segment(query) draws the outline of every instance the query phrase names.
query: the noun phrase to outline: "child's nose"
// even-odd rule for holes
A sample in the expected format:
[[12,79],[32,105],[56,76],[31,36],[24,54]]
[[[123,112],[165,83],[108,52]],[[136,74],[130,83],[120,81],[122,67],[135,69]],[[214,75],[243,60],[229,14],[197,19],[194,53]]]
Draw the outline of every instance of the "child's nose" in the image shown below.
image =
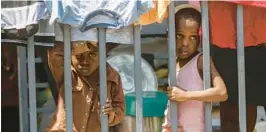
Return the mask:
[[182,46],[188,46],[188,44],[189,44],[187,40],[184,40],[182,44],[184,45]]
[[88,64],[88,60],[86,59],[90,59],[86,56],[84,54],[81,58],[81,64]]

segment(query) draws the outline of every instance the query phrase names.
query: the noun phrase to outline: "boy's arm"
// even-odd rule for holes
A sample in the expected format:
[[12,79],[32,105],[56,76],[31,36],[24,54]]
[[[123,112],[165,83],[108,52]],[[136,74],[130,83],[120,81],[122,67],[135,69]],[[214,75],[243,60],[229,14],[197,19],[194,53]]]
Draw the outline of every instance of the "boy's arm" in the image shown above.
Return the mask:
[[109,126],[113,126],[120,123],[123,119],[125,115],[125,102],[123,90],[122,85],[120,78],[119,79],[118,84],[113,83],[111,84],[112,90],[112,106],[114,109],[114,114],[113,119],[110,123],[109,121]]
[[[211,102],[223,101],[227,100],[228,97],[226,87],[224,82],[222,78],[216,69],[216,68],[212,59],[210,59],[211,80],[213,84],[213,87],[202,91],[187,91],[186,93],[190,101],[191,100],[198,100],[202,101]],[[201,73],[203,72],[203,59],[202,54],[199,58],[198,62],[198,66]]]

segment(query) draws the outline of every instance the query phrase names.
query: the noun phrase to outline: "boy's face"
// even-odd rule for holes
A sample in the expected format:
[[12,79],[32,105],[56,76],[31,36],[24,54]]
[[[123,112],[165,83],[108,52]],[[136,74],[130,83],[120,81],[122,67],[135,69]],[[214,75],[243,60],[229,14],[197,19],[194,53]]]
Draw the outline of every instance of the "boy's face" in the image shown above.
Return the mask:
[[80,74],[84,76],[88,76],[92,74],[91,73],[95,71],[99,66],[98,46],[93,44],[88,44],[89,51],[88,51],[75,55],[72,56],[72,63],[75,68]]
[[191,56],[197,51],[199,42],[198,37],[199,39],[198,34],[199,24],[194,20],[182,18],[180,20],[176,21],[176,46],[177,50],[176,50],[178,58],[185,59]]

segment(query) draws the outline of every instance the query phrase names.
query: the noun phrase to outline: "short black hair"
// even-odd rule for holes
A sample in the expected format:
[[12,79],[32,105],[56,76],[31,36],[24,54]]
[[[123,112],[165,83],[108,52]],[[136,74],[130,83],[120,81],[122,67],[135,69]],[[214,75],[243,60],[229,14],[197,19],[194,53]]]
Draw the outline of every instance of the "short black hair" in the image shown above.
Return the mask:
[[[175,13],[175,20],[177,24],[179,22],[179,20],[184,19],[190,19],[197,22],[199,25],[200,27],[201,23],[201,13],[197,10],[193,8],[185,8],[181,9]],[[177,26],[179,25],[175,25]]]

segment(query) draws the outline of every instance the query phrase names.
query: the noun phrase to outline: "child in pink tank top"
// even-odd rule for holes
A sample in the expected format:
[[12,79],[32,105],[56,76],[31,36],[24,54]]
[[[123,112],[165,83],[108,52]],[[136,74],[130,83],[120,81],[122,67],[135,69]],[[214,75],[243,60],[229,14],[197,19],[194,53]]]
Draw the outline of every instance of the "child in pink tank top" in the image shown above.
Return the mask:
[[[211,78],[213,87],[209,89],[204,90],[203,79],[203,59],[202,54],[198,52],[199,40],[199,30],[201,23],[201,15],[199,11],[193,8],[184,8],[177,11],[175,15],[176,27],[176,37],[177,65],[176,63],[177,87],[169,87],[167,90],[167,95],[169,99],[177,102],[178,104],[178,118],[179,132],[205,132],[204,123],[205,125],[204,116],[204,106],[203,102],[216,102],[228,100],[226,87],[223,80],[217,71],[214,64],[212,60],[210,60]],[[163,132],[171,132],[171,125],[178,125],[176,124],[171,124],[170,119],[170,112],[168,106],[165,112],[165,120],[163,124]]]

